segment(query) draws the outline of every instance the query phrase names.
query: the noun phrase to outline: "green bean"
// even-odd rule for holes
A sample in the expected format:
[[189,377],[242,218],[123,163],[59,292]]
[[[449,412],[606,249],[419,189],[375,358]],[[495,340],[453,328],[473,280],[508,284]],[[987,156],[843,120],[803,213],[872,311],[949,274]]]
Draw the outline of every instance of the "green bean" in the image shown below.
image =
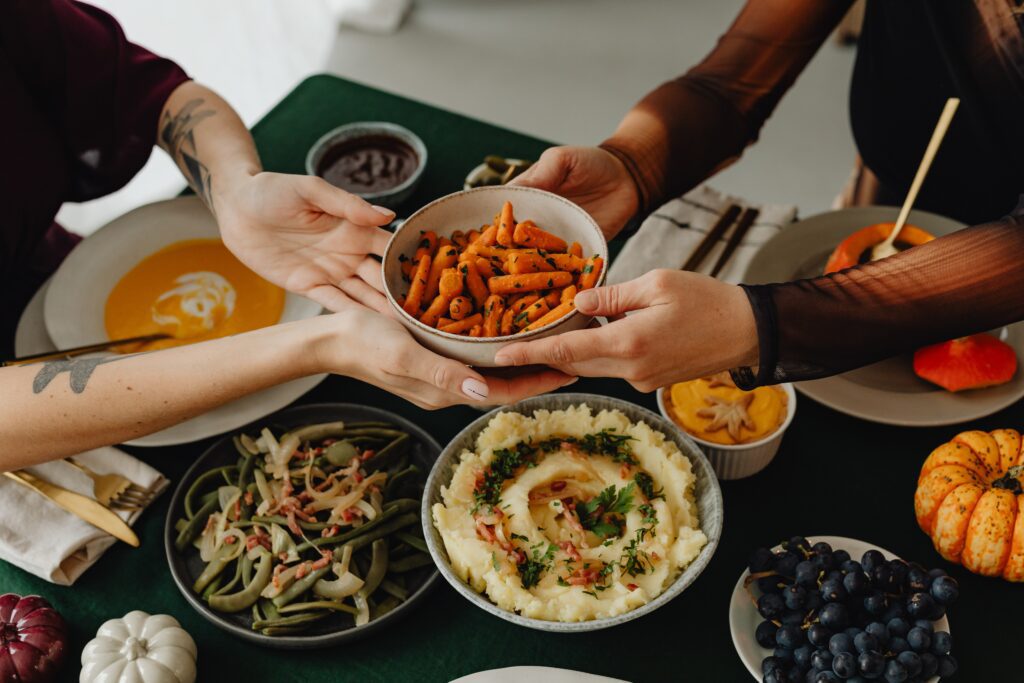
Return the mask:
[[387,512],[396,509],[402,512],[413,510],[418,510],[420,507],[420,501],[414,498],[400,498],[388,501],[383,506],[383,511]]
[[417,554],[402,559],[396,560],[390,564],[390,570],[397,573],[401,573],[413,570],[431,564],[432,560],[429,555]]
[[340,601],[328,600],[299,603],[293,603],[282,607],[279,611],[280,615],[309,610],[325,609],[346,612],[354,615],[358,612],[354,607],[347,605]]
[[239,470],[239,474],[236,485],[240,490],[245,491],[256,462],[256,456],[248,453],[238,442],[237,446],[246,456]]
[[266,619],[254,622],[251,627],[255,630],[259,630],[287,626],[296,626],[311,623],[319,620],[331,614],[331,612],[326,610],[321,612],[312,612],[293,615],[276,619]]
[[276,607],[280,608],[293,601],[301,595],[312,588],[313,585],[329,571],[330,566],[317,569],[297,580],[283,592],[272,599]]
[[418,522],[420,518],[414,513],[407,513],[391,520],[385,524],[367,533],[357,537],[343,544],[352,547],[354,552],[372,543],[376,540],[387,536],[400,529]]
[[202,594],[206,588],[214,578],[218,577],[233,560],[224,559],[230,546],[222,546],[219,552],[211,559],[193,585],[194,592]]
[[383,444],[389,442],[389,439],[381,437],[366,436],[347,437],[345,440],[353,444],[358,445]]
[[409,593],[407,589],[388,578],[384,578],[381,582],[379,588],[386,593],[402,601],[408,599]]
[[265,617],[260,618],[272,619],[276,619],[280,617],[280,614],[277,608],[270,599],[261,597],[257,603],[260,607],[262,612]]
[[386,439],[396,439],[404,436],[408,437],[407,433],[402,431],[390,428],[384,428],[369,427],[365,428],[345,429],[342,435],[345,438],[360,436],[368,436]]
[[325,457],[330,464],[337,467],[343,467],[349,464],[351,460],[359,455],[359,452],[355,445],[345,439],[332,444],[325,450]]
[[[287,526],[289,522],[287,518],[282,516],[274,516],[256,515],[251,518],[253,522],[268,524],[272,523]],[[321,522],[308,522],[296,520],[300,528],[308,530],[321,530],[329,528],[334,525]]]
[[251,582],[253,569],[254,565],[252,560],[248,558],[247,553],[245,557],[247,561],[243,561],[242,566],[242,586],[248,585]]
[[300,446],[303,442],[310,441],[316,441],[333,437],[339,437],[345,432],[345,426],[342,421],[332,422],[309,425],[297,428],[283,434],[277,442],[280,444],[293,438],[297,440]]
[[248,557],[243,554],[242,557],[235,562],[235,573],[232,579],[226,584],[217,589],[213,594],[216,595],[223,594],[234,589],[237,584],[241,581],[243,563],[248,561]]
[[397,436],[387,445],[370,458],[364,462],[365,469],[369,472],[387,469],[390,464],[402,456],[406,453],[410,444],[410,435],[400,431]]
[[406,531],[400,531],[395,534],[396,538],[404,542],[423,553],[428,553],[429,551],[424,539]]
[[393,596],[389,596],[372,610],[372,616],[371,621],[374,619],[380,618],[400,605],[403,601]]
[[253,603],[251,610],[251,615],[254,622],[262,620],[264,618],[259,609],[258,603]]
[[187,516],[190,520],[194,517],[193,510],[193,499],[204,486],[208,480],[218,475],[223,471],[235,467],[230,465],[209,470],[198,477],[189,488],[186,493],[184,499],[184,508]]
[[225,483],[225,485],[229,486],[234,485],[235,482],[231,475],[230,470],[239,470],[238,466],[231,466],[225,470],[221,472],[222,477]]
[[358,594],[368,598],[375,591],[376,591],[387,572],[388,564],[388,542],[386,538],[380,538],[372,542],[372,558],[369,570],[365,575],[363,586],[359,589]]
[[390,498],[398,496],[399,492],[408,489],[408,484],[415,486],[417,476],[421,471],[415,464],[410,466],[398,472],[393,476],[388,478],[384,492],[385,497]]
[[208,601],[211,596],[218,590],[221,582],[221,576],[217,576],[204,588],[200,596],[204,601]]
[[181,518],[176,521],[174,527],[175,531],[180,532],[186,527],[188,523],[188,519]]
[[363,421],[361,422],[351,422],[346,424],[346,429],[373,428],[393,428],[394,426],[392,423],[380,421]]
[[253,579],[241,590],[235,593],[227,595],[216,595],[210,598],[209,604],[212,609],[222,612],[234,613],[249,608],[256,603],[262,591],[270,581],[273,559],[270,553],[263,548]]
[[219,503],[217,499],[213,499],[205,504],[199,510],[190,520],[186,526],[179,533],[175,541],[175,547],[179,552],[183,552],[186,548],[202,531],[210,514],[219,508]]
[[363,525],[336,536],[317,538],[298,545],[296,550],[300,553],[314,547],[318,548],[327,545],[334,545],[347,542],[380,526],[387,520],[404,511],[418,507],[418,502],[411,508],[406,504],[394,506],[390,508],[385,507],[380,516]]

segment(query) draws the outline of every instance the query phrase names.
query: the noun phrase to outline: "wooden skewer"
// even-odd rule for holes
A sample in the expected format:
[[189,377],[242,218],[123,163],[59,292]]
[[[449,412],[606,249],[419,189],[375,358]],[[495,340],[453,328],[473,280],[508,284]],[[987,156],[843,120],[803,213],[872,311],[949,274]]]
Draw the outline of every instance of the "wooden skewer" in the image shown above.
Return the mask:
[[697,247],[681,269],[685,271],[695,271],[713,248],[740,214],[741,206],[732,203],[721,216]]
[[960,98],[951,97],[947,101],[937,123],[897,219],[895,226],[887,239],[873,248],[872,253],[872,260],[889,257],[897,253],[894,245],[907,219],[921,187],[959,105]]
[[155,341],[170,338],[171,334],[159,333],[129,338],[109,341],[62,350],[34,354],[0,362],[0,367],[14,366],[54,359],[61,359],[105,350],[110,348],[129,344]]
[[740,218],[738,223],[732,232],[722,253],[710,273],[711,277],[716,277],[726,264],[749,230],[754,223],[759,214],[759,209],[747,208]]

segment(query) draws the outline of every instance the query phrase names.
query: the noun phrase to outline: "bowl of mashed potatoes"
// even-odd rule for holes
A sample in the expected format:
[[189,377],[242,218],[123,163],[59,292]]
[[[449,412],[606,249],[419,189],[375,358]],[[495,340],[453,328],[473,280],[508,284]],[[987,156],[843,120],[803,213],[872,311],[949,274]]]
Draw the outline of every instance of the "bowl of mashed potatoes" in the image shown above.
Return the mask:
[[695,443],[670,421],[629,402],[598,395],[565,393],[537,397],[491,411],[473,422],[448,445],[430,472],[423,501],[424,538],[441,574],[460,594],[491,614],[529,628],[560,632],[590,631],[611,627],[647,614],[675,598],[693,582],[710,561],[722,532],[722,495],[712,468]]

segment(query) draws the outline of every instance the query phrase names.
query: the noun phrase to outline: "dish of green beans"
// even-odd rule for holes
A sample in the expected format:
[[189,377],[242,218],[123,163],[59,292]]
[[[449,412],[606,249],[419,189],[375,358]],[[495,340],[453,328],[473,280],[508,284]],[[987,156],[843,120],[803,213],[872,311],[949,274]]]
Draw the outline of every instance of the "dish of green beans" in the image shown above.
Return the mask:
[[221,440],[202,456],[183,479],[172,501],[165,538],[173,575],[185,598],[212,622],[247,638],[284,647],[314,647],[361,635],[393,617],[422,595],[437,575],[422,535],[420,516],[423,480],[441,448],[427,433],[397,415],[362,406],[323,404],[293,408]]

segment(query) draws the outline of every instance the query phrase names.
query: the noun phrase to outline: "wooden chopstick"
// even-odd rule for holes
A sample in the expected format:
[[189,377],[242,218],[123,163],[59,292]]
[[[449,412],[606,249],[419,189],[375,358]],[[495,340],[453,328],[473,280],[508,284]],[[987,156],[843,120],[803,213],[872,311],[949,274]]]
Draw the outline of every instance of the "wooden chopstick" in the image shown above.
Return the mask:
[[738,204],[731,204],[699,244],[681,269],[685,271],[695,271],[732,224],[740,214],[741,208]]
[[34,354],[0,362],[0,367],[14,366],[47,360],[67,358],[88,353],[102,351],[113,347],[136,343],[147,342],[170,338],[170,334],[161,333],[116,340],[112,340],[100,343],[75,347],[70,349]]
[[744,212],[735,228],[732,232],[724,249],[718,260],[710,273],[711,277],[716,277],[721,270],[726,264],[749,230],[755,221],[759,214],[759,210],[752,208],[747,208]]

